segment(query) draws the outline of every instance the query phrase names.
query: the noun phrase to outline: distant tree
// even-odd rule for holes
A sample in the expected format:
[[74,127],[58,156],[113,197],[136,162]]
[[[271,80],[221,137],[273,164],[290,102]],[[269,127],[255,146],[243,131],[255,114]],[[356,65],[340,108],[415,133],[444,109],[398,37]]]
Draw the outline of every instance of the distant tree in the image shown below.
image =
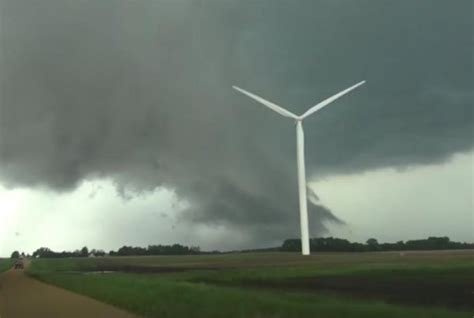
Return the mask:
[[85,257],[89,256],[89,251],[87,247],[83,247],[80,251],[80,256]]
[[348,252],[357,250],[357,246],[353,243],[352,243],[345,239],[329,237],[327,238],[314,238],[310,240],[310,244],[311,250],[316,251],[340,251],[340,252],[344,251]]
[[105,256],[105,252],[103,250],[99,250],[93,249],[90,251],[90,254],[94,256],[99,257]]
[[455,242],[450,241],[449,237],[429,237],[428,239],[412,240],[407,241],[405,245],[406,249],[413,250],[432,250],[451,249],[455,249],[466,248],[466,244]]
[[124,256],[134,256],[134,255],[138,256],[143,255],[147,255],[147,250],[144,248],[138,247],[124,246],[120,248],[119,249],[115,255]]
[[42,247],[38,249],[33,253],[33,257],[46,258],[48,258],[55,257],[55,253],[48,248],[46,247]]
[[301,240],[299,239],[286,239],[283,243],[282,247],[281,248],[282,251],[297,251],[301,250]]
[[394,250],[403,250],[405,249],[405,245],[403,241],[399,241],[395,243]]
[[[474,243],[469,243],[453,242],[447,237],[429,237],[428,239],[410,240],[405,242],[403,241],[399,241],[395,243],[380,243],[374,238],[368,239],[365,244],[354,242],[347,241],[349,240],[330,237],[325,238],[312,238],[310,241],[310,245],[311,251],[357,252],[372,251],[392,251],[415,250],[435,250],[458,249],[474,249]],[[278,250],[283,251],[288,251],[301,252],[301,241],[298,239],[286,239]]]
[[366,241],[367,247],[368,245],[369,250],[374,251],[380,250],[379,249],[379,245],[378,241],[374,238],[370,238]]
[[11,255],[11,258],[14,259],[18,259],[20,257],[20,253],[18,251],[14,251]]

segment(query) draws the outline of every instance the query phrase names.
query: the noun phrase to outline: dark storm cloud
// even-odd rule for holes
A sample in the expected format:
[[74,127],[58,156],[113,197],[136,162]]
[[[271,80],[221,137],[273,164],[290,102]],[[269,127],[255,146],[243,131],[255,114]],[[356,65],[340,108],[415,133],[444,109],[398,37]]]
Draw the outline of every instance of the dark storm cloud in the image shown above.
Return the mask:
[[[366,85],[305,122],[308,172],[315,176],[354,172],[386,166],[402,167],[446,160],[453,154],[472,149],[473,116],[472,1],[296,1],[52,1],[0,0],[0,77],[0,158],[2,183],[12,186],[48,187],[61,191],[71,190],[84,179],[112,178],[123,195],[162,186],[175,189],[180,197],[189,201],[192,206],[180,218],[187,221],[236,227],[268,241],[298,234],[293,123],[274,114],[230,89],[236,83],[300,114],[320,100],[363,79],[369,81]],[[325,206],[312,206],[313,235],[324,231],[324,221],[339,221]]]

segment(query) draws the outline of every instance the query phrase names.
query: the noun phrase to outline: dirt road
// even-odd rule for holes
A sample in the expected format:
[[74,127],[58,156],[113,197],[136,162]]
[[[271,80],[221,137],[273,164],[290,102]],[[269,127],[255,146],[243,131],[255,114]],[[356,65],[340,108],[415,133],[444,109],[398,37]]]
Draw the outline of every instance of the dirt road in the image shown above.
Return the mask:
[[21,270],[10,270],[0,275],[0,318],[137,318],[137,317],[114,307],[80,295],[49,285],[40,282],[29,277]]

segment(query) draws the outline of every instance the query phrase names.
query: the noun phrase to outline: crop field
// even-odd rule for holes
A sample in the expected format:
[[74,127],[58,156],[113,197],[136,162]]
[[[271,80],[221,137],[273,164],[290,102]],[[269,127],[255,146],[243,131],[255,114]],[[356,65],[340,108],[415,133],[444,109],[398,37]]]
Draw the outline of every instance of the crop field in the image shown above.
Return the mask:
[[440,252],[414,252],[342,253],[318,253],[309,257],[303,257],[295,253],[264,253],[176,256],[120,257],[53,259],[35,259],[28,271],[29,275],[45,282],[80,293],[127,310],[144,317],[408,317],[471,317],[474,310],[474,251],[444,251]]
[[0,258],[0,273],[11,268],[14,262],[12,259],[5,259]]

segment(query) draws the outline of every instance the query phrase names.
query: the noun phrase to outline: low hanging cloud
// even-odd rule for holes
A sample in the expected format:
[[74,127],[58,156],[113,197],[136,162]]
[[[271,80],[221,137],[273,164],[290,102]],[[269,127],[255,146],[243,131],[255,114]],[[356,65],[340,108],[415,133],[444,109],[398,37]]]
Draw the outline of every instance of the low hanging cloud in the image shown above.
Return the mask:
[[[126,196],[161,187],[172,189],[190,206],[178,216],[182,221],[241,229],[260,242],[269,242],[298,234],[296,174],[294,124],[233,91],[230,87],[235,84],[255,92],[297,113],[302,113],[320,100],[363,79],[368,83],[305,122],[308,173],[314,178],[336,174],[355,173],[381,167],[405,167],[448,160],[453,154],[472,150],[473,113],[472,5],[470,1],[391,2],[367,1],[302,1],[295,5],[285,1],[127,1],[1,0],[0,8],[0,181],[10,187],[48,188],[60,192],[73,190],[84,180],[105,178],[113,180],[122,196]],[[325,222],[342,222],[320,202],[310,206],[313,235],[325,232]]]

